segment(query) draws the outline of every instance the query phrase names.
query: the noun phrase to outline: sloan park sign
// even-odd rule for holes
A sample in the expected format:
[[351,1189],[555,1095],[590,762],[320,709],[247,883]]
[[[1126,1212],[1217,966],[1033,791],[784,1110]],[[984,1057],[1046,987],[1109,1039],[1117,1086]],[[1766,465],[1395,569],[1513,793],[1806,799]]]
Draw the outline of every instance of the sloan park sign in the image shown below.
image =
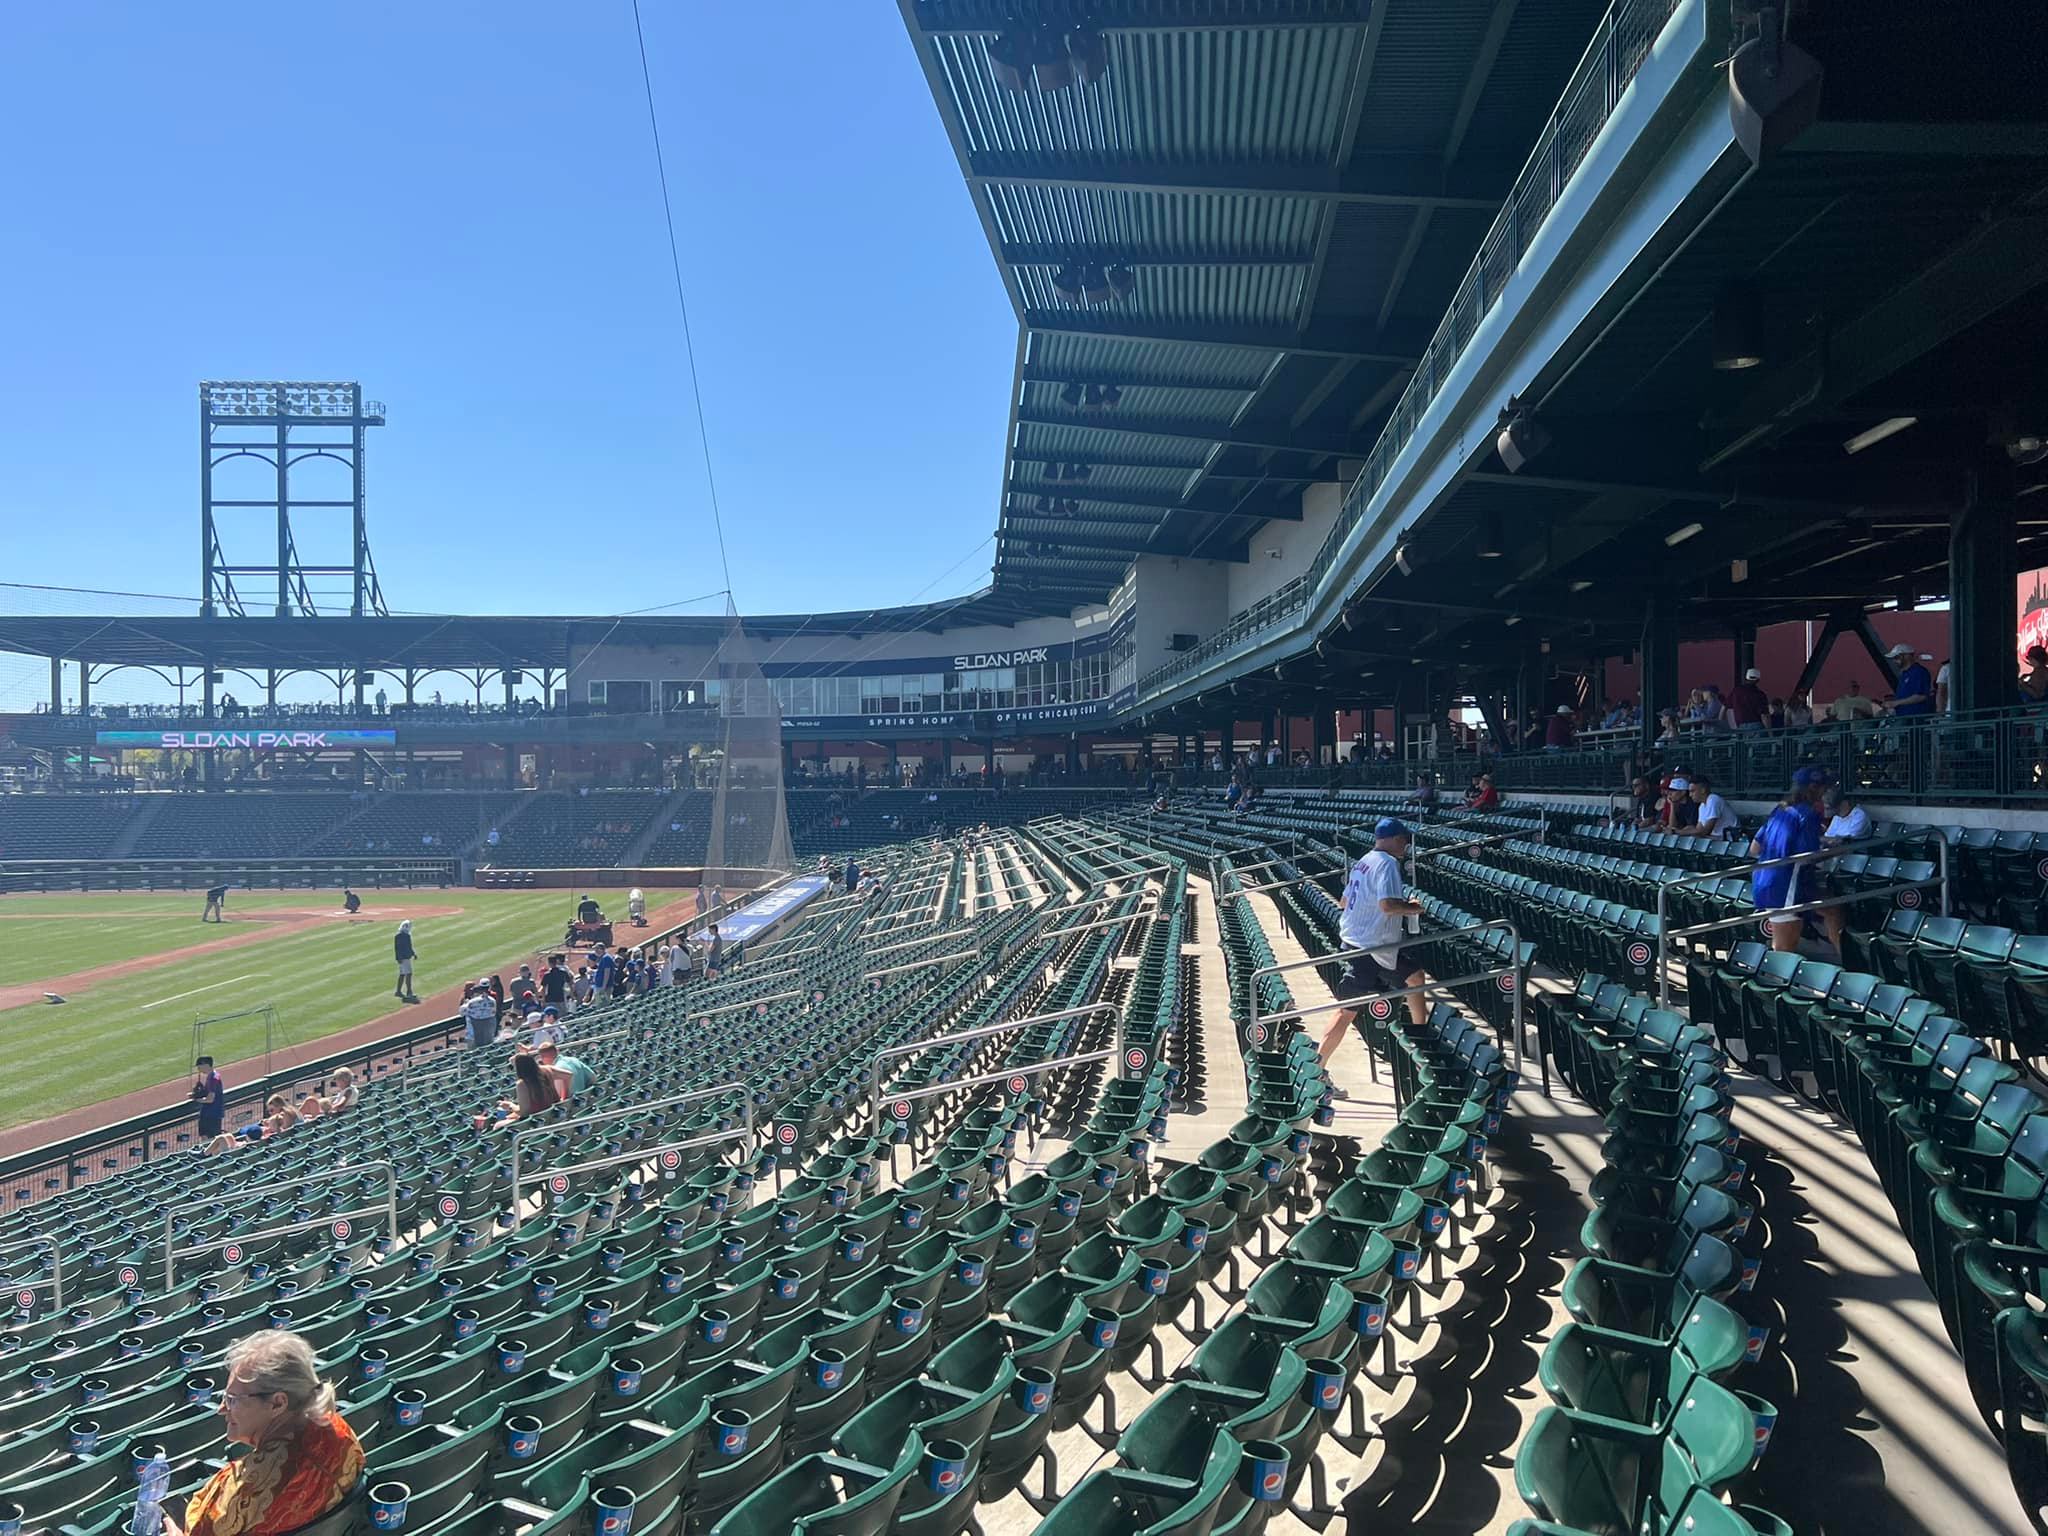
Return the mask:
[[396,732],[392,729],[338,729],[301,731],[252,729],[244,730],[180,730],[158,731],[104,730],[96,732],[94,744],[105,747],[200,751],[236,749],[262,751],[347,749],[396,746]]

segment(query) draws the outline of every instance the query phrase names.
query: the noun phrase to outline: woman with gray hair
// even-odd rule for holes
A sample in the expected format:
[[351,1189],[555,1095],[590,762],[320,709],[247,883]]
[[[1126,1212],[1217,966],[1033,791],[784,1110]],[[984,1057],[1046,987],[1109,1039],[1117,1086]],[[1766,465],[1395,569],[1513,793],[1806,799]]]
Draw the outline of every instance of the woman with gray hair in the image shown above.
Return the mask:
[[364,1471],[364,1456],[353,1432],[335,1410],[334,1387],[319,1380],[312,1346],[301,1336],[284,1330],[260,1330],[241,1339],[227,1349],[228,1382],[220,1403],[229,1441],[247,1445],[247,1453],[218,1471],[189,1502],[183,1526],[165,1516],[165,1536],[281,1536],[332,1513],[352,1495]]

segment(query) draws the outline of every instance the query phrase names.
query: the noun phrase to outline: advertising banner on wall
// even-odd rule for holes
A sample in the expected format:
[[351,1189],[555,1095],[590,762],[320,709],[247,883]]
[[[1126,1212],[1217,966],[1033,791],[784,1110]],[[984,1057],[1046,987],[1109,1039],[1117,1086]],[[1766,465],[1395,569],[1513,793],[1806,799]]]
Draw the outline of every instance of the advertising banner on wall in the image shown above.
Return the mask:
[[242,750],[268,751],[281,750],[319,751],[395,747],[397,739],[395,729],[352,729],[288,730],[252,727],[241,729],[191,730],[102,730],[95,732],[95,744],[102,747],[185,751]]

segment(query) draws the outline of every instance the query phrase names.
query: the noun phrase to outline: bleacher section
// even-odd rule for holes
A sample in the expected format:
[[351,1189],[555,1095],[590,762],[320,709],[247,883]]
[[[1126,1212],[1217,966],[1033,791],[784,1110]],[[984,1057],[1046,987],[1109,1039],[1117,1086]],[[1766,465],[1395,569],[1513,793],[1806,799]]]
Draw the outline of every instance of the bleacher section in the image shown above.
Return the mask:
[[132,850],[137,857],[276,858],[298,855],[325,832],[362,810],[362,802],[343,795],[252,792],[224,794],[175,794],[157,797],[158,809]]
[[[402,793],[378,796],[361,815],[313,841],[308,852],[336,855],[381,852],[417,854],[430,851],[453,855],[485,836],[493,826],[509,817],[522,798],[515,791]],[[430,835],[434,840],[430,846],[422,842]]]
[[659,791],[605,790],[586,793],[547,792],[502,833],[499,846],[489,853],[488,862],[501,867],[600,867],[614,864],[643,830],[667,797]]
[[[1793,1528],[1764,1508],[1838,1509],[1882,1530],[1886,1478],[1814,1483],[1815,1462],[1884,1437],[1899,1498],[1956,1481],[1971,1510],[1927,1529],[2021,1529],[1999,1462],[2031,1511],[2047,1500],[2048,1116],[2031,1070],[2048,993],[2045,940],[1991,921],[2033,896],[1981,838],[1973,875],[1957,856],[1948,917],[1929,831],[1887,829],[1823,877],[1849,904],[1844,961],[1767,953],[1749,921],[1735,849],[1612,829],[1578,811],[1415,814],[1422,927],[1409,956],[1442,979],[1418,1025],[1396,997],[1357,1005],[1371,1070],[1321,1064],[1345,874],[1396,796],[1272,796],[1244,815],[1204,798],[858,851],[871,884],[821,897],[716,982],[652,992],[572,1019],[574,1048],[599,1075],[588,1099],[507,1128],[488,1114],[508,1080],[502,1048],[374,1082],[356,1112],[214,1160],[172,1155],[77,1192],[18,1185],[0,1229],[0,1282],[29,1299],[0,1363],[0,1499],[25,1506],[24,1531],[109,1532],[126,1516],[134,1448],[162,1444],[183,1490],[220,1450],[211,1403],[224,1343],[269,1320],[312,1336],[371,1459],[363,1501],[404,1499],[407,1533],[587,1532],[623,1489],[635,1532],[1255,1532],[1278,1520],[1316,1529],[1415,1483],[1419,1507],[1479,1488],[1473,1507],[1526,1504],[1517,1534],[1776,1536]],[[1805,1242],[1839,1260],[1850,1327],[1874,1304],[1912,1369],[1867,1375],[1828,1331]],[[1432,1418],[1431,1392],[1483,1369],[1514,1430],[1482,1445]],[[1569,1269],[1538,1297],[1529,1219],[1545,1199]],[[392,1163],[398,1231],[384,1242],[380,1158]],[[1545,1144],[1569,1135],[1592,1154],[1565,1176]],[[1802,1180],[1849,1231],[1812,1228]],[[178,1252],[164,1273],[162,1211]]]
[[132,818],[141,812],[138,796],[94,795],[82,796],[0,795],[0,860],[99,858],[107,855]]

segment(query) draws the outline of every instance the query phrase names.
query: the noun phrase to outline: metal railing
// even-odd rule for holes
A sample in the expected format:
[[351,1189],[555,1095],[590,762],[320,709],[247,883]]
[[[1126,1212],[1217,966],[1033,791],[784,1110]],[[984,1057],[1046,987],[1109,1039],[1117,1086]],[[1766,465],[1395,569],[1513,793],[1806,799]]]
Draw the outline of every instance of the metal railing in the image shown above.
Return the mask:
[[708,1008],[689,1010],[686,1016],[690,1020],[699,1022],[722,1014],[754,1008],[764,1008],[771,1004],[809,997],[809,991],[800,989],[746,999]]
[[876,980],[885,977],[963,961],[980,959],[979,951],[971,950],[907,962],[878,970],[862,973],[862,980]]
[[1755,860],[1717,870],[1688,874],[1680,879],[1658,885],[1656,961],[1658,1006],[1670,1007],[1670,950],[1680,940],[1766,921],[1773,916],[1798,916],[1939,885],[1941,910],[1945,916],[1951,909],[1949,859],[1946,842],[1939,843],[1938,872],[1929,878],[1894,883],[1765,910],[1755,910],[1667,932],[1668,893],[1675,888],[1749,875],[1761,870],[1798,867],[1836,860],[1872,846],[1899,842],[1898,837],[1884,837],[1775,859]]
[[[1518,927],[1509,919],[1494,919],[1460,928],[1403,936],[1394,943],[1334,951],[1296,961],[1281,962],[1255,971],[1249,981],[1250,1007],[1244,1039],[1254,1050],[1265,1045],[1269,1025],[1340,1011],[1358,1011],[1379,1000],[1391,1000],[1426,994],[1431,987],[1448,989],[1503,977],[1513,977],[1511,1069],[1519,1073],[1522,1058],[1527,961],[1523,957]],[[1266,976],[1347,961],[1365,955],[1400,950],[1489,931],[1508,933],[1513,959],[1509,964],[1450,979],[1425,978],[1423,984],[1267,1014],[1261,1012],[1258,982]],[[1547,1063],[1544,1068],[1546,1093],[1548,1089]]]
[[[682,1151],[719,1142],[754,1138],[752,1096],[745,1084],[731,1082],[560,1122],[515,1125],[512,1141],[511,1194],[515,1233],[523,1224],[523,1187],[533,1182],[563,1180],[607,1167],[657,1160],[661,1153]],[[538,1169],[529,1177],[524,1167],[523,1153],[527,1138],[540,1134],[553,1135],[734,1093],[740,1098],[742,1124],[739,1128],[678,1140],[645,1144],[633,1150],[561,1167]]]
[[[1119,1004],[1098,1002],[1071,1008],[934,1036],[921,1041],[885,1048],[872,1057],[868,1071],[871,1121],[879,1118],[882,1095],[881,1074],[885,1062],[960,1043],[1014,1032],[1037,1025],[1106,1013],[1118,1016],[1118,1044],[1110,1054],[1120,1055],[1123,1047],[1123,1025]],[[945,1090],[971,1085],[963,1079],[943,1086]],[[892,1099],[909,1095],[891,1094]]]
[[[164,1290],[174,1290],[176,1259],[202,1253],[217,1253],[230,1265],[237,1263],[250,1245],[322,1227],[338,1227],[334,1234],[338,1242],[347,1242],[353,1235],[353,1219],[376,1212],[381,1208],[372,1206],[356,1210],[311,1217],[249,1233],[237,1233],[178,1248],[172,1228],[177,1212],[169,1207],[164,1212]],[[238,1198],[247,1199],[275,1193],[296,1192],[309,1183],[381,1172],[385,1180],[385,1197],[381,1209],[386,1219],[387,1235],[394,1245],[398,1242],[397,1183],[394,1164],[379,1160],[314,1172],[237,1191]]]
[[50,1290],[53,1309],[63,1307],[63,1266],[62,1245],[56,1238],[37,1237],[0,1244],[0,1254],[32,1250],[46,1253],[51,1266],[51,1277],[47,1280],[10,1280],[4,1287],[18,1312],[27,1312],[33,1309],[35,1293],[46,1288]]

